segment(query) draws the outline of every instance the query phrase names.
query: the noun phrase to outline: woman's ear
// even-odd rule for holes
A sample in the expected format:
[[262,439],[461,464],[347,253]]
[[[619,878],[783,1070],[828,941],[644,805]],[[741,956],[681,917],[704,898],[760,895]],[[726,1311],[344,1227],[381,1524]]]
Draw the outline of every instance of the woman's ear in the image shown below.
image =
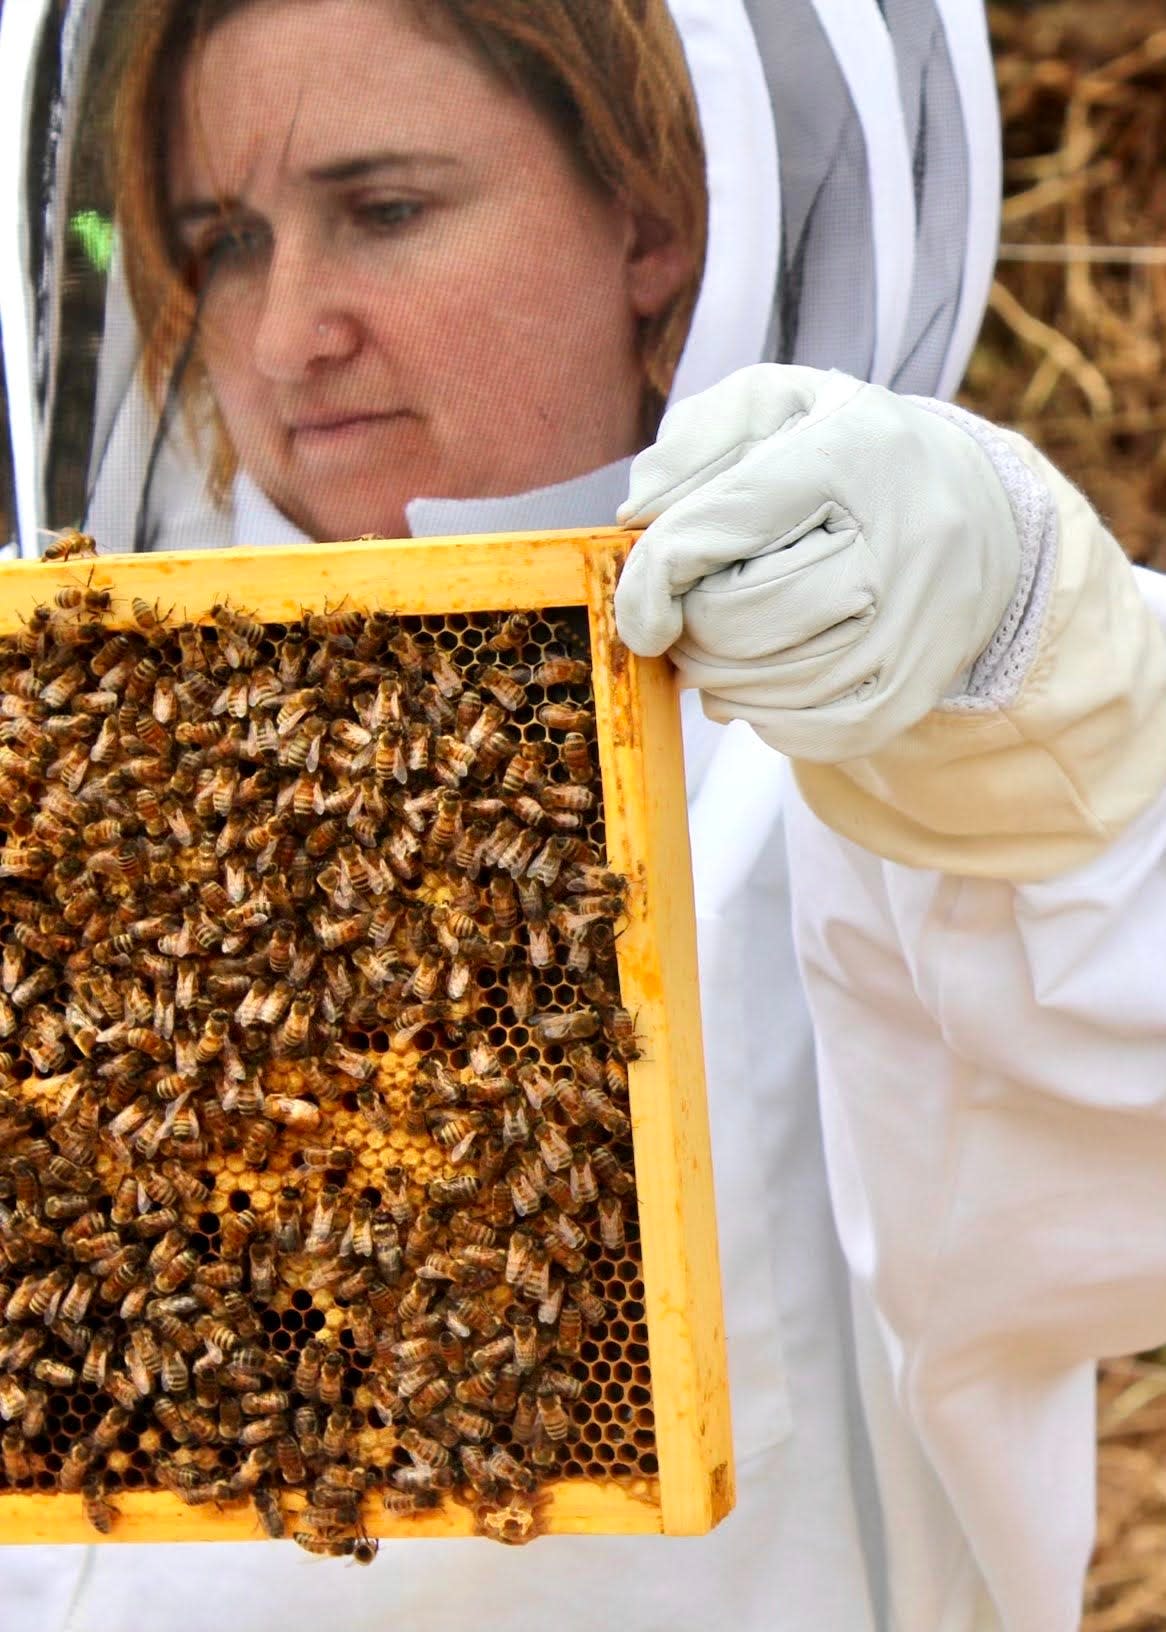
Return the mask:
[[656,317],[682,289],[693,273],[693,254],[670,223],[654,215],[642,214],[629,217],[629,237],[627,255],[627,278],[630,303],[637,317],[646,318]]

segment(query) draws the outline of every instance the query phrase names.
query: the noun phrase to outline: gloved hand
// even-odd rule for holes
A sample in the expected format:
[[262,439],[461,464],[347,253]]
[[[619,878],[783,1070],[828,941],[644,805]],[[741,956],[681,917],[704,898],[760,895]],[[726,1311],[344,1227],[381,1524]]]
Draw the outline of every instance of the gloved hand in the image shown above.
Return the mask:
[[614,598],[617,626],[624,643],[641,656],[669,653],[686,683],[701,688],[706,713],[716,720],[745,719],[771,744],[791,756],[830,763],[873,753],[936,706],[989,644],[1018,585],[1021,548],[1009,501],[988,457],[969,433],[920,403],[844,375],[793,366],[759,365],[741,371],[667,412],[655,444],[634,460],[628,499],[617,514],[625,527],[648,526],[626,563]]

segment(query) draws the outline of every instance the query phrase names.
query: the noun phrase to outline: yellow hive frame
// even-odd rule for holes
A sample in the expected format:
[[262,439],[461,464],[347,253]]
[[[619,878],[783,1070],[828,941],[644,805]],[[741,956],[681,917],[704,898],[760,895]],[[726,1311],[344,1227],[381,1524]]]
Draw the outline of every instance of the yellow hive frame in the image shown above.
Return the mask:
[[[562,1480],[544,1490],[539,1529],[545,1533],[703,1534],[732,1510],[734,1487],[724,1330],[698,1000],[693,904],[677,696],[668,662],[634,658],[616,638],[612,614],[614,583],[635,535],[614,529],[351,543],[0,564],[0,635],[9,635],[63,587],[90,582],[115,596],[109,626],[129,626],[134,597],[173,611],[176,621],[206,621],[211,604],[224,600],[269,623],[292,620],[328,604],[413,615],[585,606],[591,634],[597,737],[610,865],[629,879],[627,927],[617,941],[622,1000],[635,1017],[643,1056],[628,1067],[659,1476],[652,1480]],[[112,1541],[255,1540],[261,1532],[250,1504],[226,1510],[188,1506],[167,1491],[120,1492]],[[0,1496],[0,1543],[94,1541],[76,1498],[14,1492]],[[370,1511],[368,1529],[379,1536],[450,1536],[475,1534],[473,1510],[453,1501],[406,1519]]]

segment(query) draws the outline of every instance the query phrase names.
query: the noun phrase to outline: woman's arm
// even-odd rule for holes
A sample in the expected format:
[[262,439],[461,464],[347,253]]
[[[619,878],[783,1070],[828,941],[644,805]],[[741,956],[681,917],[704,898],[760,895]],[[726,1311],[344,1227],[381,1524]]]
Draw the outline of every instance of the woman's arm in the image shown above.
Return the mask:
[[963,688],[872,756],[831,765],[797,762],[798,783],[809,805],[834,829],[890,860],[962,874],[1033,880],[1080,865],[1104,849],[1166,786],[1166,636],[1166,582],[1132,568],[1083,496],[1025,439],[948,409],[974,431],[1000,475],[1013,507],[1027,568],[998,636]]
[[[832,832],[791,792],[789,827],[797,945],[817,1037],[823,1117],[833,1204],[860,1305],[872,1306],[878,1335],[876,1363],[891,1379],[871,1428],[875,1447],[911,1442],[934,1478],[1010,1632],[1070,1632],[1077,1626],[1094,1525],[1094,1374],[1096,1358],[1154,1348],[1166,1339],[1166,795],[1160,795],[1087,864],[1047,881],[1022,886],[889,864]],[[919,1502],[909,1458],[879,1458],[892,1560],[912,1543],[900,1530]],[[903,1603],[901,1625],[920,1625]]]
[[637,457],[622,520],[645,526],[615,594],[620,633],[638,653],[668,652],[714,719],[741,719],[796,762],[803,795],[828,825],[886,858],[960,874],[1034,880],[1079,865],[1104,848],[1166,785],[1166,639],[1138,592],[1133,571],[1084,498],[1029,444],[947,404],[902,397],[836,373],[765,365],[742,371],[668,413],[655,446]]

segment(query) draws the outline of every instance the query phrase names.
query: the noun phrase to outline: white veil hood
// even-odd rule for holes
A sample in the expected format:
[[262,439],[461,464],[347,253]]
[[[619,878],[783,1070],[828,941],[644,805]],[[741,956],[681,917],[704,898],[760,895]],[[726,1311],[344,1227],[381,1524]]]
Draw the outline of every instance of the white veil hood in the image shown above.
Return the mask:
[[[1000,187],[999,128],[982,0],[669,0],[688,61],[705,140],[710,195],[709,250],[700,298],[673,388],[673,399],[697,392],[732,370],[762,359],[838,367],[906,391],[948,395],[957,387],[981,321],[995,253]],[[115,253],[99,270],[80,260],[79,230],[99,234],[108,208],[86,123],[93,76],[125,11],[120,0],[12,0],[0,13],[0,161],[11,254],[0,269],[0,315],[20,553],[37,555],[45,530],[84,523],[108,549],[132,549],[147,488],[150,502],[149,548],[189,548],[230,542],[230,519],[214,507],[178,416],[164,437],[137,375],[138,342]]]

